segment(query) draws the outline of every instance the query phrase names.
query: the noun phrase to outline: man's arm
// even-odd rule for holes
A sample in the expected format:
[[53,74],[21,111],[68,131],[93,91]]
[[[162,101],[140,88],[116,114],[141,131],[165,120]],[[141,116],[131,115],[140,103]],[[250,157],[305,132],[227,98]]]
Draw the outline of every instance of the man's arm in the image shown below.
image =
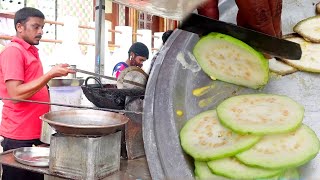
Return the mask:
[[69,65],[67,64],[61,64],[54,67],[47,73],[37,79],[27,83],[23,83],[23,81],[15,80],[7,80],[6,82],[6,86],[8,93],[11,98],[18,99],[28,99],[45,86],[50,80],[51,79],[55,77],[59,77],[68,75],[68,73],[76,73],[72,70],[68,69]]
[[11,80],[7,80],[6,83],[7,90],[10,97],[16,99],[27,99],[34,95],[37,92],[46,85],[51,78],[46,74],[45,75],[36,80],[32,81],[28,83],[23,84],[23,81]]
[[213,19],[217,19],[218,21],[219,17],[219,13],[218,4],[219,0],[207,0],[206,2],[202,4],[198,9],[197,7],[198,14],[203,15],[209,17]]
[[51,78],[65,76],[69,73],[75,73],[75,71],[68,68],[70,66],[67,64],[60,64],[55,66],[47,73],[40,77],[29,82],[24,82],[25,66],[25,58],[21,52],[18,47],[8,47],[1,53],[0,60],[0,66],[3,77],[4,82],[6,86],[8,94],[11,98],[20,99],[28,99],[41,89],[48,83]]

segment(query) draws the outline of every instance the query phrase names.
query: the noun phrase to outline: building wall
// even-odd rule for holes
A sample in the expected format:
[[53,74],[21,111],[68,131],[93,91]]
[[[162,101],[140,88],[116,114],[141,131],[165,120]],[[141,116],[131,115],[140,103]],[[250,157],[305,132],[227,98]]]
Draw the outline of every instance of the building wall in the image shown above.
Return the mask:
[[[93,22],[94,18],[93,4],[95,3],[95,0],[0,0],[0,4],[1,10],[14,12],[21,8],[25,6],[34,7],[42,11],[45,15],[47,20],[62,22],[61,19],[65,16],[72,16],[78,19],[80,25],[95,27],[95,23]],[[63,26],[52,24],[45,23],[43,39],[64,40],[65,31],[63,31]],[[118,13],[117,25],[122,26],[126,25],[126,7],[122,5],[119,5],[119,10],[114,12],[112,8],[113,6],[111,0],[105,0],[106,9],[105,12],[110,14],[114,17],[117,14],[111,14],[116,12]],[[81,42],[85,42],[94,43],[94,30],[90,29],[77,28],[78,40]],[[51,56],[55,51],[58,44],[45,42],[41,42],[39,46],[38,46],[41,51],[39,55],[44,57],[41,59],[48,59],[45,57]],[[109,21],[105,22],[106,35],[109,41],[113,40],[114,33],[108,32],[107,29],[113,29],[113,24]],[[89,48],[91,52],[94,47],[89,45],[79,45],[82,55],[88,54]],[[133,25],[138,23],[137,15],[136,18],[131,18],[135,23],[128,24],[135,28],[134,31],[139,28]],[[117,48],[111,47],[108,48],[112,52]],[[106,42],[106,48],[109,46]],[[53,61],[49,64],[55,64]],[[158,21],[157,24],[161,24]]]
[[26,2],[26,0],[1,0],[0,3],[0,10],[3,11],[10,12],[14,12],[19,9],[23,7],[24,7],[24,6]]
[[[79,24],[84,25],[92,25],[93,17],[93,0],[0,0],[0,10],[7,12],[15,12],[21,8],[25,6],[37,8],[43,12],[47,20],[55,21],[59,20],[62,16],[73,16],[78,18]],[[62,40],[58,38],[60,37],[56,37],[56,30],[59,30],[59,26],[51,24],[46,24],[44,28],[44,32],[43,39],[55,39]],[[88,42],[89,38],[89,31],[93,31],[86,29],[79,29],[79,41],[84,42]],[[41,43],[42,48],[45,54],[50,54],[55,46],[51,43]],[[87,46],[82,44],[81,49],[83,53],[86,53]]]
[[[80,26],[81,25],[88,25],[92,24],[93,20],[93,0],[57,0],[57,19],[59,19],[64,16],[73,16],[78,18]],[[79,29],[79,41],[82,42],[88,42],[89,38],[89,31],[93,31],[94,30],[84,29]],[[85,45],[80,45],[81,49],[84,54],[85,54],[87,50],[87,46]]]

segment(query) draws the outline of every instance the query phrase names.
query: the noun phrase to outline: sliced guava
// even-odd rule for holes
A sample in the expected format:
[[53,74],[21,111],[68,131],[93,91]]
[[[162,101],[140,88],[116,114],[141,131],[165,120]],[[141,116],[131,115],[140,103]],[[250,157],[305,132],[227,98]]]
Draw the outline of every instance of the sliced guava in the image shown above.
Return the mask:
[[290,169],[286,170],[283,174],[281,174],[278,180],[300,180],[300,175],[297,169],[295,168]]
[[294,168],[302,165],[308,162],[314,158],[318,153],[320,148],[320,144],[319,140],[317,136],[312,129],[305,125],[301,125],[296,131],[282,134],[272,135],[267,135],[262,138],[258,143],[248,150],[240,153],[236,155],[236,158],[246,165],[254,166],[273,169],[285,169]]
[[297,69],[281,61],[277,60],[274,58],[270,59],[269,60],[269,67],[270,71],[271,71],[280,75],[285,75],[293,73],[298,71]]
[[234,131],[241,134],[252,134],[261,135],[279,133],[289,132],[294,130],[298,128],[301,124],[304,116],[304,110],[303,106],[298,103],[290,98],[286,96],[277,95],[269,94],[248,94],[246,95],[241,95],[232,97],[225,100],[217,106],[217,113],[220,120],[222,124]]
[[285,39],[299,44],[300,44],[302,51],[302,55],[300,59],[301,60],[294,60],[284,59],[282,60],[291,66],[297,68],[298,70],[310,72],[314,72],[319,73],[320,71],[320,50],[319,52],[320,47],[320,43],[314,43],[308,42],[304,39],[301,37],[289,37]]
[[248,149],[258,142],[261,136],[247,135],[240,135],[235,133],[221,125],[218,119],[217,114],[215,110],[211,110],[199,114],[194,117],[188,121],[186,123],[180,132],[181,145],[183,149],[186,153],[190,155],[196,160],[201,161],[205,161],[232,156],[240,152]]
[[221,176],[216,175],[211,172],[206,162],[196,161],[195,162],[195,173],[197,177],[198,180],[231,180],[231,179]]
[[314,16],[305,19],[299,22],[293,27],[293,31],[297,33],[302,36],[305,40],[315,43],[320,43],[320,16]]
[[232,158],[226,158],[210,161],[208,162],[208,166],[210,170],[214,173],[218,175],[221,175],[229,178],[238,179],[250,179],[267,178],[276,176],[280,174],[283,170],[270,169],[266,169],[255,167],[251,167],[241,163],[236,158],[230,157]]
[[262,54],[243,42],[230,36],[218,33],[210,33],[199,40],[193,49],[193,53],[198,63],[201,67],[204,72],[213,79],[216,79],[227,82],[256,89],[260,88],[267,84],[269,77],[269,73],[268,62]]

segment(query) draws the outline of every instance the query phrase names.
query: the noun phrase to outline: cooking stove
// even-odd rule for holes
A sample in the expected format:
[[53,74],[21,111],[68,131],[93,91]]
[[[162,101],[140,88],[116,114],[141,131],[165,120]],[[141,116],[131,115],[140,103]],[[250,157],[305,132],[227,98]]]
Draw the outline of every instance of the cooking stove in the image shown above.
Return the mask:
[[101,179],[114,172],[118,171],[120,168],[120,157],[121,135],[121,131],[112,134],[101,136],[96,137],[78,136],[74,136],[66,135],[59,133],[54,134],[51,138],[50,151],[49,171],[54,174],[58,174],[71,179]]

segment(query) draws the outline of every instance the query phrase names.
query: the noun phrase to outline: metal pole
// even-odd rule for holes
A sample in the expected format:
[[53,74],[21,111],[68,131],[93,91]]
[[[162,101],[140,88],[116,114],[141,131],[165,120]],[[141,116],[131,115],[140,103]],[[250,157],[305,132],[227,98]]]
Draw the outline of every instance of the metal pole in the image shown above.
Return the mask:
[[104,75],[104,72],[105,48],[105,0],[96,0],[95,15],[95,61],[95,73]]

